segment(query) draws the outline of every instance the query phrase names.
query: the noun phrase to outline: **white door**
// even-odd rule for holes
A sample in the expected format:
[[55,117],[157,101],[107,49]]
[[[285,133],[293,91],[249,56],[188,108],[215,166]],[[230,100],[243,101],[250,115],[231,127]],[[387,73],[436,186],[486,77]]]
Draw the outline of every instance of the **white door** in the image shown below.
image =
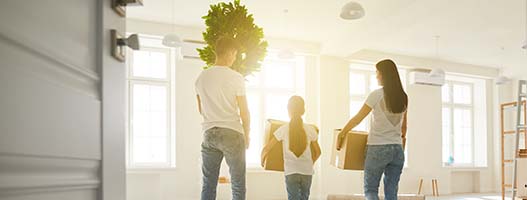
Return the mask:
[[110,56],[110,28],[124,32],[125,20],[111,10],[111,0],[40,0],[34,1],[12,0],[1,0],[0,5],[0,200],[93,200],[98,199],[125,200],[124,110],[125,66]]

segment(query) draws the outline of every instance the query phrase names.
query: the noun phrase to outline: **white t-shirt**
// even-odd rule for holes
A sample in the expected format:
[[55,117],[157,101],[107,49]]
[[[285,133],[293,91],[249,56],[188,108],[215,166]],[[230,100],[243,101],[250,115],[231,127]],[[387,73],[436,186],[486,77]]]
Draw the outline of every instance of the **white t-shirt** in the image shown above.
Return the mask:
[[239,96],[245,96],[245,81],[243,75],[227,67],[215,66],[201,72],[195,83],[196,93],[200,96],[201,101],[203,121],[202,126],[204,131],[214,127],[228,128],[243,133],[244,131],[240,119],[236,97]]
[[306,133],[307,137],[307,146],[305,150],[301,156],[297,157],[289,148],[289,124],[286,124],[277,129],[274,133],[274,135],[278,141],[282,141],[283,146],[284,162],[284,171],[285,175],[295,174],[312,175],[314,174],[313,166],[314,162],[313,163],[310,145],[312,141],[316,141],[318,137],[317,131],[314,127],[304,124],[304,129]]
[[402,124],[405,112],[399,113],[393,113],[389,112],[386,108],[386,104],[384,98],[384,92],[382,88],[380,88],[370,93],[366,100],[365,104],[372,108],[372,118],[370,124],[370,131],[368,137],[368,145],[400,144],[402,144]]

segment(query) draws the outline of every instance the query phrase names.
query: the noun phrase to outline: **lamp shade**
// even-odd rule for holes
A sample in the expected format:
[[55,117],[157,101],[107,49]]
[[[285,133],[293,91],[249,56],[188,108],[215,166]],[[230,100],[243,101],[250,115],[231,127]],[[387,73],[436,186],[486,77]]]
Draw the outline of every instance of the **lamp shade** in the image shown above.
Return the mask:
[[507,83],[511,81],[511,79],[505,76],[500,76],[496,78],[495,81],[496,85],[502,85]]
[[278,53],[278,57],[281,59],[287,60],[295,58],[295,54],[290,50],[288,49],[284,49],[282,50]]
[[358,3],[353,1],[348,3],[343,6],[341,11],[340,16],[342,19],[351,20],[353,20],[362,18],[365,14],[364,8]]
[[437,69],[432,69],[430,73],[429,74],[430,77],[444,77],[445,75],[445,71],[441,69],[435,68]]
[[175,34],[171,33],[172,34],[168,34],[163,37],[162,43],[164,46],[178,48],[183,46],[183,42],[179,36]]

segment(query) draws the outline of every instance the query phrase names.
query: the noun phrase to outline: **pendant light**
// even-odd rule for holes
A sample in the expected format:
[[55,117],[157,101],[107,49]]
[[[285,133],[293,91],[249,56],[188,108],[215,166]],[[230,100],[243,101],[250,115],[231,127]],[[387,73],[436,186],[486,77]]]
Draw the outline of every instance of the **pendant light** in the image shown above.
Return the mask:
[[170,33],[164,36],[162,42],[163,45],[169,47],[178,48],[178,49],[182,47],[183,46],[183,42],[180,37],[176,34],[175,33],[175,9],[174,0],[171,0],[172,4],[171,3],[172,13],[172,33]]
[[[430,77],[444,77],[445,75],[445,71],[443,69],[439,68],[433,68],[429,74]],[[436,58],[439,58],[438,50],[439,48],[439,40],[440,36],[435,36],[436,48],[435,55],[436,53]]]
[[[504,85],[512,81],[511,80],[509,77],[505,76],[502,74],[495,79],[495,84],[498,85]],[[505,58],[505,54],[504,47],[501,47],[501,51],[502,53],[501,57],[502,61],[506,59],[503,58]],[[501,69],[500,71],[502,71]]]
[[[287,60],[294,59],[295,57],[295,55],[293,51],[292,51],[288,48],[284,48],[279,51],[277,55],[279,59]],[[282,21],[283,25],[282,25],[284,29],[281,30],[286,30],[287,27],[286,20],[288,12],[289,12],[288,9],[283,9],[284,17]]]
[[341,10],[340,16],[342,19],[349,20],[354,20],[362,18],[365,14],[364,8],[358,3],[353,1],[344,5]]

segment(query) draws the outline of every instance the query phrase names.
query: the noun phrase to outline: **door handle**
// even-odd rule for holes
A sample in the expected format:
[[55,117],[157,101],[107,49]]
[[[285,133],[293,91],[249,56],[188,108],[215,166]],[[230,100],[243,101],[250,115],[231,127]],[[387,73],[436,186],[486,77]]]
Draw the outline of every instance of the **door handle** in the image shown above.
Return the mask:
[[117,32],[117,30],[112,29],[111,32],[111,40],[112,56],[121,62],[124,62],[126,58],[126,47],[129,47],[134,50],[138,50],[140,49],[140,45],[139,38],[137,34],[133,34],[131,35],[127,38],[125,37],[121,34]]
[[112,0],[112,7],[115,12],[122,17],[126,17],[126,7],[129,6],[143,6],[143,0]]

